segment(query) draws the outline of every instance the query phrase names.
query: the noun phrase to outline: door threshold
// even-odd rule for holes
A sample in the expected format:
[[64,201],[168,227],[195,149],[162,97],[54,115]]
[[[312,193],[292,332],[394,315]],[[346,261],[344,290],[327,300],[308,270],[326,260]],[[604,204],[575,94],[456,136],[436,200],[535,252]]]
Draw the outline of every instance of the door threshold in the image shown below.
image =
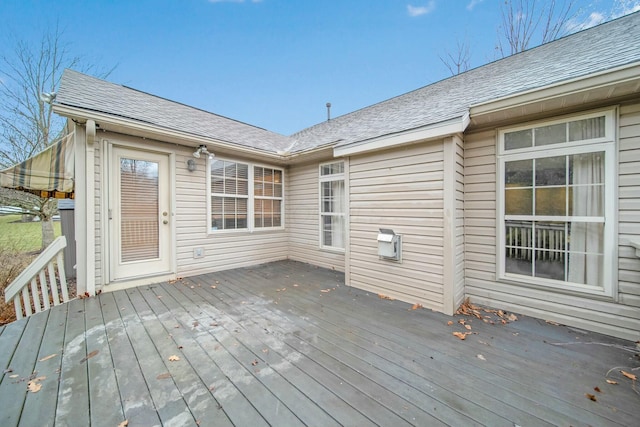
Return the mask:
[[135,287],[159,283],[176,279],[176,274],[172,273],[164,273],[164,274],[142,277],[143,278],[124,279],[113,281],[103,286],[102,289],[103,292],[109,292],[119,290],[127,289]]

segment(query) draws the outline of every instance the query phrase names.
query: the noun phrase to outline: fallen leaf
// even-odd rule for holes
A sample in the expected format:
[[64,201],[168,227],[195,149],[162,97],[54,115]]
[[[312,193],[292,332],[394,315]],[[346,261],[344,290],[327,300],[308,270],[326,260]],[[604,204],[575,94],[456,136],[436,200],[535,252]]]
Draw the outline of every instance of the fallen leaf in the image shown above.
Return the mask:
[[293,284],[293,287],[297,287],[300,285],[297,284]]
[[20,376],[17,374],[13,374],[12,376],[11,374],[9,378],[13,378],[11,379],[16,378]]
[[637,376],[634,374],[629,373],[623,370],[621,370],[622,375],[634,381],[638,380],[637,379]]
[[471,325],[466,324],[464,325],[467,330],[471,330],[472,326],[471,328]]
[[618,382],[613,380],[608,379],[605,381],[609,384],[616,385],[618,384]]
[[259,363],[257,359],[256,359],[251,363],[253,367],[254,366],[255,366]]
[[80,361],[80,363],[83,363],[89,359],[95,356],[99,353],[99,350],[95,350],[91,352],[88,355]]
[[128,420],[125,420],[121,422],[118,426],[119,427],[124,427],[128,426]]
[[209,326],[216,327],[218,326],[218,323],[216,322],[213,322],[209,324],[211,325]]
[[589,393],[585,393],[585,396],[589,399],[595,402],[596,400],[597,402],[597,400],[595,396],[595,395]]
[[601,393],[601,392],[600,388],[596,386],[595,388],[594,386],[594,391],[599,392],[597,393]]
[[482,354],[478,354],[476,357],[481,360],[486,361],[486,359]]
[[411,310],[414,310],[423,308],[424,307],[420,304],[417,303],[415,304],[411,307]]
[[35,393],[41,390],[42,386],[38,380],[36,379],[33,380],[28,382],[28,386],[27,388],[29,392]]
[[45,357],[39,360],[39,362],[43,362],[52,358],[58,355],[56,354],[52,354],[50,355]]
[[163,298],[163,296],[161,295],[157,295],[158,300],[159,299]]
[[196,287],[192,285],[191,284],[190,289],[194,289]]
[[216,289],[217,288],[216,285],[212,285],[210,286],[212,289]]
[[453,321],[448,321],[447,324],[448,326],[452,326],[453,325]]
[[393,300],[394,300],[393,298],[383,294],[378,294],[378,296],[380,299]]
[[171,356],[167,359],[172,362],[177,361],[181,360],[180,359],[178,356],[174,355]]
[[198,321],[194,321],[192,324],[193,327],[197,327],[199,324],[199,322]]
[[510,314],[508,318],[511,321],[517,321],[518,319],[518,317],[514,314]]
[[331,291],[331,289],[323,289],[319,292],[326,293],[327,293]]
[[159,374],[157,377],[157,379],[166,379],[171,378],[171,374],[167,372],[165,373]]
[[559,326],[560,324],[556,322],[548,320],[544,321],[548,324],[556,326]]
[[467,332],[466,333],[460,332],[453,332],[452,334],[457,337],[461,340],[465,340],[468,334],[471,334]]

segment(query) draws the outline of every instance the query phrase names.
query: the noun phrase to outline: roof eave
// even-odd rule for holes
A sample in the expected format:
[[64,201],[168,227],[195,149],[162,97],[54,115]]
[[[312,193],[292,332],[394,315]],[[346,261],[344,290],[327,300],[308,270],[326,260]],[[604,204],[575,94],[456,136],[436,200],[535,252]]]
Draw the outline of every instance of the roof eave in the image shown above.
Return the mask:
[[207,145],[211,149],[218,149],[232,151],[254,156],[258,156],[280,162],[284,161],[282,155],[277,153],[246,146],[231,142],[176,130],[138,121],[78,107],[57,103],[52,106],[54,112],[62,116],[82,120],[95,120],[103,129],[121,133],[126,130],[129,134],[142,136],[146,138],[175,143],[180,145],[189,146]]
[[440,139],[451,135],[462,134],[469,124],[470,120],[469,112],[466,112],[460,116],[441,122],[431,124],[424,126],[360,141],[352,142],[345,144],[340,144],[334,148],[334,157],[340,157],[347,156],[392,148],[403,145],[418,142]]
[[[582,95],[589,92],[593,93],[594,89],[605,88],[607,97],[611,99],[629,95],[640,91],[640,62],[636,62],[627,65],[580,77],[537,88],[500,98],[487,101],[472,105],[469,110],[473,125],[480,125],[487,121],[496,121],[496,117],[507,116],[510,110],[518,109],[524,114],[524,107],[537,105],[541,108],[549,108],[553,105],[550,101],[579,95],[584,103],[599,101],[592,96]],[[566,108],[568,102],[563,102],[559,107]],[[626,85],[623,93],[619,89],[622,85]]]

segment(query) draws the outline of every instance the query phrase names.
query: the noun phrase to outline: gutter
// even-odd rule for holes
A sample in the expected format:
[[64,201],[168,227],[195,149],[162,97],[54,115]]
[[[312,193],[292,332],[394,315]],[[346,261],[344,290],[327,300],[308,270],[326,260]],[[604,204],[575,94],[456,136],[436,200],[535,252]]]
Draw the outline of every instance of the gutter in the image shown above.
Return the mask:
[[340,157],[363,153],[395,147],[409,143],[439,139],[447,136],[464,133],[470,122],[470,116],[468,111],[462,115],[445,121],[391,134],[381,136],[365,140],[340,144],[334,148],[334,157]]
[[81,109],[61,104],[53,104],[53,110],[55,113],[65,117],[71,117],[87,121],[92,120],[97,123],[108,124],[114,127],[122,127],[138,131],[148,137],[152,135],[162,141],[163,137],[171,139],[171,142],[177,143],[184,146],[205,144],[206,145],[210,144],[217,148],[231,150],[254,156],[257,154],[270,159],[276,160],[281,162],[285,159],[282,155],[252,147],[248,147],[213,138],[204,137],[184,132],[161,127],[152,124],[148,124],[129,119],[118,117],[103,113]]
[[[536,88],[499,98],[490,100],[470,106],[470,113],[474,118],[480,115],[495,113],[515,107],[519,107],[536,102],[544,101],[563,96],[575,94],[585,91],[627,82],[632,82],[640,78],[640,63],[636,62],[635,63],[615,68],[590,75],[567,80],[550,85]],[[640,90],[640,83],[637,84],[636,91]]]

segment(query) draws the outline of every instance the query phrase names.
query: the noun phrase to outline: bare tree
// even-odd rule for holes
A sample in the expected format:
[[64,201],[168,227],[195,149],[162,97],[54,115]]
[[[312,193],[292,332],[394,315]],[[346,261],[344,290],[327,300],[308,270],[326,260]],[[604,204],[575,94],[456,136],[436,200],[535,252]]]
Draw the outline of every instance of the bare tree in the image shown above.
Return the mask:
[[529,0],[506,0],[501,4],[502,23],[498,31],[497,53],[502,57],[521,52],[529,48],[533,43],[537,45],[552,41],[569,33],[568,23],[577,13],[574,0],[549,0],[545,1]]
[[[15,48],[10,52],[3,53],[0,57],[0,168],[5,168],[21,162],[41,151],[64,135],[64,119],[53,114],[51,106],[41,98],[41,93],[54,93],[57,89],[64,69],[81,67],[86,71],[94,69],[83,65],[82,57],[71,55],[68,44],[63,43],[63,33],[56,25],[55,30],[45,33],[38,45],[33,46],[22,40],[15,42]],[[57,209],[57,202],[53,199],[41,198],[32,194],[3,189],[0,193],[0,203],[20,207],[24,213],[41,218],[43,249],[54,240],[52,217]]]
[[442,55],[438,55],[441,62],[445,65],[452,75],[457,75],[470,69],[470,60],[471,54],[469,42],[466,38],[464,41],[456,40],[456,50],[452,53],[451,51],[447,51]]

